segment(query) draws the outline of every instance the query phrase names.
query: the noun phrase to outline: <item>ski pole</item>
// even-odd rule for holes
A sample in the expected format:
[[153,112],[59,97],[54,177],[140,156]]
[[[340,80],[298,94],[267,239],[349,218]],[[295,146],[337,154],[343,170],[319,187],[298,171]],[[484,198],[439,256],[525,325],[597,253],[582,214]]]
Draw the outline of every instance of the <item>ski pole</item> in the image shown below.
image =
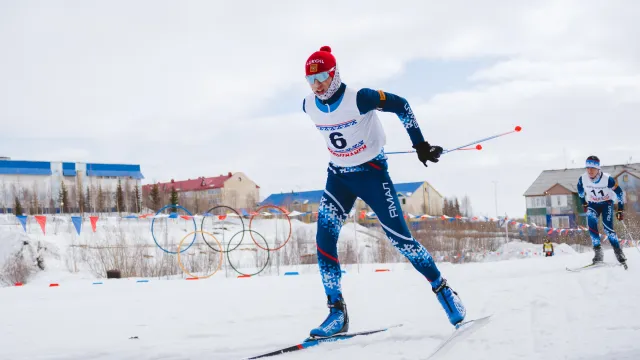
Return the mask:
[[[455,149],[458,150],[481,150],[483,149],[482,145],[479,144],[474,147],[466,147]],[[403,151],[389,152],[385,152],[385,154],[396,154],[411,153],[415,153],[415,150],[411,150],[409,151]],[[445,150],[444,149],[443,154],[451,151],[455,151],[453,150]]]
[[[635,241],[632,236],[630,231],[628,229],[625,222],[624,221],[620,221],[623,225],[624,228],[632,242],[636,242]],[[638,244],[636,244],[636,248],[640,253],[640,249],[638,248]]]
[[[481,139],[468,144],[463,145],[455,148],[443,151],[443,155],[444,154],[458,150],[481,150],[482,146],[478,143],[480,143],[499,137],[510,134],[515,132],[519,132],[522,130],[521,126],[517,126],[512,130],[504,133],[498,134]],[[394,154],[411,153],[415,153],[415,149],[410,151],[386,152],[386,154]],[[479,144],[474,148],[469,148],[467,147]]]

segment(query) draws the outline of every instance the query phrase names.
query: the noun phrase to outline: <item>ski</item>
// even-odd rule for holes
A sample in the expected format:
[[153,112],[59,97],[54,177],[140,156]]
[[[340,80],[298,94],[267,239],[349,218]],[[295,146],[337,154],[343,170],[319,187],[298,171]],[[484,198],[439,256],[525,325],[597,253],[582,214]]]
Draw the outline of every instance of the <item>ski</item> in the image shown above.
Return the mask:
[[274,356],[286,353],[302,350],[327,342],[333,342],[350,339],[357,336],[363,336],[383,332],[389,329],[402,326],[402,323],[384,328],[351,333],[345,333],[324,338],[307,338],[301,343],[274,351],[267,353],[248,358],[247,360]]
[[598,262],[600,263],[593,263],[583,266],[573,268],[569,267],[566,267],[566,270],[572,272],[578,272],[586,270],[604,267],[612,267],[623,266],[626,271],[628,268],[627,264],[603,262]]
[[490,322],[492,315],[487,316],[462,322],[456,328],[447,339],[443,340],[440,344],[427,359],[434,359],[438,356],[445,354],[451,347],[454,343],[466,338]]

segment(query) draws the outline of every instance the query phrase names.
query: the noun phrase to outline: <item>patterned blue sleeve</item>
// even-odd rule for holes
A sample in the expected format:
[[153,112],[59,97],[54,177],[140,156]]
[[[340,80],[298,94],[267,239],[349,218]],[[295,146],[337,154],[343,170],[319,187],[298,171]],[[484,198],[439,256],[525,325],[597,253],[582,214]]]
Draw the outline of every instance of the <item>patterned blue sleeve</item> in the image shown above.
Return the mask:
[[618,185],[617,180],[611,176],[608,181],[608,187],[612,189],[615,193],[617,195],[618,203],[618,210],[622,211],[624,208],[624,196],[622,188]]
[[361,115],[373,110],[378,110],[386,112],[393,112],[399,117],[408,133],[413,145],[424,142],[424,138],[414,114],[407,100],[397,95],[388,92],[378,91],[368,88],[363,88],[358,91],[356,101]]
[[582,180],[582,176],[580,176],[577,185],[578,194],[581,199],[583,205],[584,204],[586,203],[585,198],[585,194],[583,185]]

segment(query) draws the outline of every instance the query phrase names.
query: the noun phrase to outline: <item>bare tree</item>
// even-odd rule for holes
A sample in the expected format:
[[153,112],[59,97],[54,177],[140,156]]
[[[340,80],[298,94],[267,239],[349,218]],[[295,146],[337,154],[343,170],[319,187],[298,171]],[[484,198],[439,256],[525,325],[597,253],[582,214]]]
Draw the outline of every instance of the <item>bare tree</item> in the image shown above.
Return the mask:
[[16,198],[20,199],[21,195],[19,192],[18,185],[17,183],[12,183],[10,187],[10,195],[11,199],[15,199]]
[[68,205],[69,212],[75,212],[75,209],[78,208],[77,199],[77,192],[76,185],[72,184],[67,187],[68,189],[68,197],[69,207]]
[[22,251],[21,251],[11,256],[5,263],[0,274],[0,283],[3,283],[7,285],[12,285],[16,283],[21,283],[25,284],[34,271],[26,260]]
[[77,176],[76,179],[76,186],[77,192],[76,197],[79,211],[82,215],[85,211],[86,204],[85,200],[85,197],[81,180],[79,176]]
[[462,198],[460,207],[461,209],[462,215],[466,217],[471,217],[473,214],[471,203],[471,201],[468,195],[466,195]]
[[28,208],[28,213],[30,214],[34,214],[35,212],[32,206],[32,197],[30,189],[26,187],[23,187],[21,191],[21,197],[24,208],[26,211]]
[[33,182],[32,191],[32,214],[36,214],[41,212],[40,209],[40,192],[38,188],[37,183],[36,181]]
[[95,203],[96,203],[96,206],[97,212],[103,212],[105,207],[105,194],[103,191],[101,184],[99,184],[98,187]]
[[85,201],[88,213],[89,212],[95,212],[95,198],[94,200],[95,188],[92,186],[87,186],[86,197],[86,201]]
[[4,179],[3,178],[0,184],[0,208],[2,208],[4,213],[6,213],[6,210],[8,202],[8,191],[7,186]]
[[50,214],[51,213],[55,213],[55,208],[56,208],[52,190],[50,186],[47,190],[47,196],[46,200],[48,204]]

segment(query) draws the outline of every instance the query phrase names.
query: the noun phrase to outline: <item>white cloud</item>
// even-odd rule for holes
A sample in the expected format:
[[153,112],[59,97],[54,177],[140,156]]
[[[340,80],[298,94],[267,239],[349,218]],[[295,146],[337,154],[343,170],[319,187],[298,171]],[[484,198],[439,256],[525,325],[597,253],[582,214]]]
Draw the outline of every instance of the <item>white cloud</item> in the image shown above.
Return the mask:
[[[619,1],[563,1],[520,2],[493,0],[478,4],[465,1],[327,1],[321,4],[297,2],[221,2],[115,1],[3,2],[0,8],[0,152],[9,156],[48,159],[50,154],[99,159],[95,161],[141,163],[147,178],[160,180],[242,171],[262,185],[263,196],[273,191],[323,187],[327,156],[321,138],[297,105],[286,115],[264,118],[251,117],[283,90],[300,89],[300,101],[308,91],[302,77],[303,63],[312,51],[329,44],[337,57],[343,78],[351,86],[373,86],[401,72],[406,63],[418,59],[463,59],[487,57],[501,59],[495,64],[472,75],[469,89],[436,95],[428,103],[411,102],[428,141],[448,147],[523,125],[524,132],[487,142],[483,151],[447,154],[439,164],[425,168],[411,155],[394,155],[390,159],[393,179],[400,182],[427,178],[445,195],[470,194],[475,210],[494,215],[492,180],[499,180],[500,209],[519,216],[525,211],[522,194],[542,169],[563,167],[566,162],[580,164],[588,154],[598,153],[605,163],[622,162],[631,156],[640,160],[637,140],[640,97],[640,44],[636,39],[640,3]],[[408,136],[394,115],[382,114],[389,140],[388,151],[409,149]],[[32,145],[41,139],[60,142],[56,153],[49,149],[5,148],[2,140],[18,138]],[[72,138],[91,139],[94,146],[78,150]]]

